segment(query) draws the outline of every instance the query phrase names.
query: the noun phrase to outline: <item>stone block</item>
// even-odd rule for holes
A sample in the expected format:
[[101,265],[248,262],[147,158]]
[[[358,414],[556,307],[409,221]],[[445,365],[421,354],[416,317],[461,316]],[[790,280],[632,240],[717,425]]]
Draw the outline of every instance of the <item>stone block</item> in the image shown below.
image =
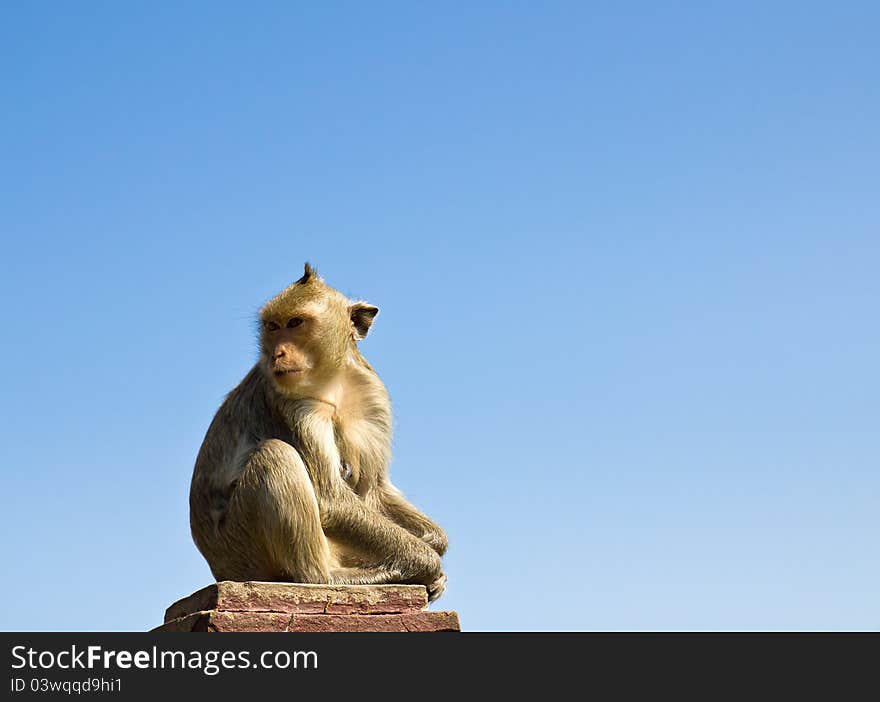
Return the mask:
[[422,585],[320,585],[268,582],[241,582],[223,581],[205,587],[171,605],[165,612],[165,623],[153,630],[167,632],[424,632],[460,630],[456,612],[427,611],[427,593]]

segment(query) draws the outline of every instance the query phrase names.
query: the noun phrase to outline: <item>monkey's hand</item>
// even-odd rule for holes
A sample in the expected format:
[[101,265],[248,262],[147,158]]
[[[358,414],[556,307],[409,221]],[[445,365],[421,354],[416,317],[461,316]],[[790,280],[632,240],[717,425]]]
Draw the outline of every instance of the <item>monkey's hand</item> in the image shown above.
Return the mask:
[[434,582],[427,586],[428,600],[430,602],[437,600],[445,591],[447,580],[447,576],[441,573],[439,577]]
[[437,530],[431,530],[425,533],[420,538],[431,547],[438,555],[443,556],[446,552],[448,548],[448,540],[444,532],[438,528]]

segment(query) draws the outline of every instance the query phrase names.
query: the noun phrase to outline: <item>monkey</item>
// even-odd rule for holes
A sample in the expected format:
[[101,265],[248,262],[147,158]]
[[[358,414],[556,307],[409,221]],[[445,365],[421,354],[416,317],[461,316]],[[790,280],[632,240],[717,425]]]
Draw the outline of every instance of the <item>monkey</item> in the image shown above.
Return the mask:
[[228,394],[213,418],[197,456],[190,487],[190,525],[193,539],[216,579],[341,584],[424,584],[431,602],[441,596],[447,584],[440,562],[448,547],[447,534],[432,520],[422,513],[390,482],[388,466],[391,454],[392,412],[388,390],[357,347],[370,330],[379,308],[363,301],[352,301],[325,282],[308,262],[301,277],[263,305],[259,312],[259,358],[242,381]]

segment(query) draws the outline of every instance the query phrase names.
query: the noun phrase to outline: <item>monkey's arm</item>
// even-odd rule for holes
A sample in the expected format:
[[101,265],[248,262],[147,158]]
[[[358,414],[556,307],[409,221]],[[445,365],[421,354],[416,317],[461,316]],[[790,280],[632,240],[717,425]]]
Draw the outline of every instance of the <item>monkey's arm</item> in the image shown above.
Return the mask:
[[434,582],[441,574],[441,566],[439,557],[426,542],[415,536],[380,512],[367,505],[346,486],[340,487],[325,484],[317,492],[322,528],[328,536],[342,539],[355,545],[377,559],[376,567],[396,574],[399,579],[417,582],[428,585]]
[[389,482],[383,480],[377,487],[374,493],[378,499],[378,509],[391,520],[426,543],[441,556],[445,554],[448,547],[448,540],[445,533],[441,527],[411,504],[396,487]]

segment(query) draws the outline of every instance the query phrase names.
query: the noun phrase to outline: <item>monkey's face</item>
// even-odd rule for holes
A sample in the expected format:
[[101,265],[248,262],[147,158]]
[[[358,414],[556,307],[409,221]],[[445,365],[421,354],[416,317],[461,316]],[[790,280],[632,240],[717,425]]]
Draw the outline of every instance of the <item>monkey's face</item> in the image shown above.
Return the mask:
[[314,301],[307,304],[290,305],[274,314],[263,314],[261,321],[261,351],[265,370],[279,391],[286,394],[306,389],[332,376],[334,369],[341,367],[343,354],[338,342],[339,334],[333,329],[335,316],[325,302]]
[[308,351],[307,345],[308,328],[314,324],[314,319],[308,319],[300,314],[292,316],[288,319],[270,319],[262,321],[262,352],[268,375],[282,388],[295,386],[315,367],[315,360]]
[[279,392],[286,395],[309,394],[334,379],[344,367],[357,339],[364,338],[379,308],[360,302],[352,303],[343,295],[325,284],[307,264],[305,275],[266,304],[260,312],[261,334],[261,358],[264,371]]

